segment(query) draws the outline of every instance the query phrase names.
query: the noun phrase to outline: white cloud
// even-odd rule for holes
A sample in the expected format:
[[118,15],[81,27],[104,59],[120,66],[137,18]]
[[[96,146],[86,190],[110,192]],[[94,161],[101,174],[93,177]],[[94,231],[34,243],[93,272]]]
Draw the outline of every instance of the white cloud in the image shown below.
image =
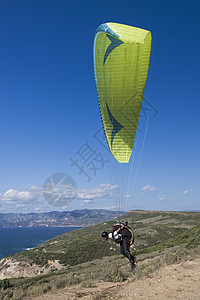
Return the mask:
[[92,200],[84,200],[84,203],[89,204],[87,203],[92,203]]
[[187,194],[193,191],[191,190],[193,189],[188,189],[184,191],[183,194]]
[[147,185],[142,188],[140,189],[143,191],[151,191],[149,192],[154,191],[157,189],[153,186],[151,185]]
[[160,201],[163,201],[165,199],[165,195],[158,195]]
[[122,197],[125,199],[130,199],[131,197],[131,195],[129,194],[127,194]]
[[92,189],[87,189],[77,190],[76,199],[81,200],[94,200],[107,197],[109,198],[112,197],[112,192],[113,190],[118,188],[118,186],[116,185],[105,184],[101,184],[97,187],[91,188]]
[[36,193],[36,188],[31,187],[21,191],[12,188],[7,190],[6,192],[0,194],[0,201],[1,211],[6,212],[12,211],[21,212],[33,211],[37,201],[40,202],[44,202],[41,189],[37,188],[37,192]]
[[10,189],[5,192],[5,193],[0,195],[0,199],[3,200],[11,200],[15,199],[16,200],[20,199],[21,200],[25,200],[30,199],[30,193],[27,191],[23,191],[19,192],[19,191],[14,189]]
[[36,207],[35,206],[34,211],[39,211],[43,208],[41,207]]
[[0,194],[0,206],[1,212],[20,212],[24,213],[36,211],[37,212],[51,211],[52,209],[56,209],[52,205],[55,195],[60,193],[63,197],[62,205],[56,208],[59,210],[63,209],[67,209],[70,203],[74,200],[80,201],[83,204],[89,204],[99,199],[107,198],[108,199],[113,197],[113,193],[118,187],[117,185],[105,184],[101,184],[98,186],[93,188],[87,189],[78,189],[76,193],[75,198],[71,198],[71,202],[69,201],[63,201],[70,195],[65,195],[63,189],[63,185],[59,190],[59,185],[54,189],[45,192],[50,194],[48,196],[53,198],[52,203],[45,200],[43,194],[43,187],[39,186],[32,186],[20,191],[16,189],[9,189],[5,192]]
[[121,207],[118,205],[114,205],[112,206],[108,206],[100,207],[101,209],[110,210],[120,210]]

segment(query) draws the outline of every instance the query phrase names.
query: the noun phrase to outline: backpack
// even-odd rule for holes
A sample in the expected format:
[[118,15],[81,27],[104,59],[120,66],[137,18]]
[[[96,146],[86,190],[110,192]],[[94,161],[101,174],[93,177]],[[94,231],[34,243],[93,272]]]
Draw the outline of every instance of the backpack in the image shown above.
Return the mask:
[[[123,238],[127,238],[129,241],[130,245],[133,245],[134,241],[134,234],[131,228],[127,225],[125,225],[125,227],[121,229],[119,233],[123,236],[122,237],[118,239],[115,240],[116,243],[120,243],[123,239]],[[113,233],[119,228],[120,228],[122,224],[116,224],[112,226]]]

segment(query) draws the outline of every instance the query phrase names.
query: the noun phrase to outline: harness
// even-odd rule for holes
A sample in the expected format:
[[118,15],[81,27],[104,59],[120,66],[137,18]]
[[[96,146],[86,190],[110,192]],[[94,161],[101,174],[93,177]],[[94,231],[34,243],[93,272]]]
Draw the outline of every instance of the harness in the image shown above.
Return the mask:
[[[114,239],[117,244],[118,243],[119,243],[123,241],[123,238],[127,238],[129,241],[130,245],[133,245],[134,241],[134,234],[132,230],[128,225],[124,225],[124,226],[120,231],[121,237],[117,239]],[[112,230],[112,234],[113,238],[114,238],[114,231],[115,231],[120,228],[122,224],[116,224],[112,226],[113,232]]]

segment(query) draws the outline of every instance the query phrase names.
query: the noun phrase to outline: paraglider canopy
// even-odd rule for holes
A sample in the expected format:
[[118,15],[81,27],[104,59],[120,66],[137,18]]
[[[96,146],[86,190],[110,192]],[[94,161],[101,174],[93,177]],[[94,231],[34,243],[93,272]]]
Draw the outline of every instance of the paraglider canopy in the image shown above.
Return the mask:
[[132,152],[136,132],[140,113],[147,76],[149,64],[151,47],[151,34],[149,31],[134,27],[115,23],[106,23],[99,26],[96,31],[94,43],[94,57],[95,77],[97,86],[100,109],[104,129],[108,145],[112,154],[117,161],[121,163],[128,163]]

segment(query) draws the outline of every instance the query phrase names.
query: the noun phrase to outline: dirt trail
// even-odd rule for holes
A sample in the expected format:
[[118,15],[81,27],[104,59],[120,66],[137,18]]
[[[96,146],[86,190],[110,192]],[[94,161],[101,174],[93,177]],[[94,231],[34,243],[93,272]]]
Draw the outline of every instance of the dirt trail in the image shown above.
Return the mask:
[[100,281],[93,281],[95,287],[90,288],[86,288],[80,285],[69,287],[37,297],[31,297],[26,299],[37,300],[75,300],[79,299],[84,300],[90,300],[111,299],[120,300],[122,299],[131,300],[135,299],[140,300],[162,300],[169,299],[173,300],[177,299],[182,300],[200,300],[200,257],[195,259],[178,264],[169,265],[160,269],[156,272],[145,278],[132,282],[128,280],[123,283],[111,283]]

